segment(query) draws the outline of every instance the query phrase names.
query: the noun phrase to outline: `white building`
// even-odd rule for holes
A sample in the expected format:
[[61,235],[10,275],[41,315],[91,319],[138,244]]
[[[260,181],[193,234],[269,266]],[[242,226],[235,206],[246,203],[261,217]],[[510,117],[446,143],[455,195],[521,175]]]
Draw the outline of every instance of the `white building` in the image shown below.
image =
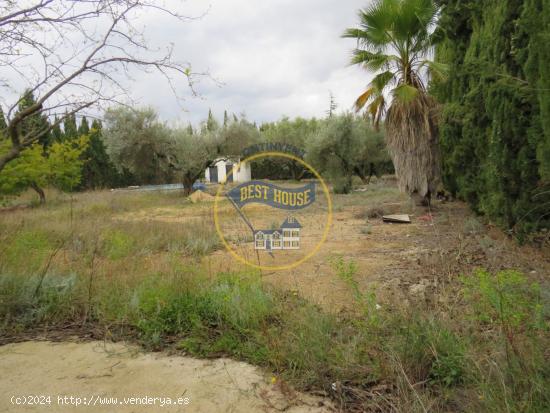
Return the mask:
[[[206,169],[205,174],[206,182],[217,183],[225,182],[226,178],[228,182],[247,182],[251,180],[251,168],[248,162],[239,163],[226,158],[216,160],[212,166]],[[233,167],[238,165],[238,168],[231,174]]]
[[281,225],[280,229],[270,230],[258,230],[254,231],[254,245],[256,250],[275,250],[300,249],[300,233],[301,225],[296,218],[289,216]]

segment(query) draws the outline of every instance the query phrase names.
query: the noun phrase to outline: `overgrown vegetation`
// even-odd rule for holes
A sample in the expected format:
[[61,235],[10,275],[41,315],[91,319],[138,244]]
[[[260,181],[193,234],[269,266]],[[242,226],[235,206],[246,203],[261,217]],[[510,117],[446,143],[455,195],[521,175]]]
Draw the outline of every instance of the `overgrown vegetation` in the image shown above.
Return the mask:
[[[26,214],[24,220],[0,221],[2,242],[0,252],[0,335],[8,339],[35,331],[67,329],[73,334],[83,333],[111,339],[130,338],[153,350],[168,348],[201,357],[228,356],[263,366],[298,389],[323,391],[345,410],[420,412],[430,407],[430,411],[542,412],[550,406],[547,392],[550,376],[545,351],[548,345],[549,306],[541,288],[516,270],[493,273],[483,270],[469,273],[440,293],[452,297],[453,306],[437,309],[418,302],[408,306],[378,304],[376,286],[365,289],[359,281],[357,262],[341,256],[327,257],[336,278],[344,282],[353,300],[353,312],[329,312],[304,300],[297,294],[276,289],[263,281],[257,272],[211,274],[201,260],[220,245],[211,223],[201,219],[182,225],[132,218],[135,208],[155,208],[160,194],[95,194],[93,203],[68,201]],[[177,194],[164,194],[161,204],[183,209],[194,208],[193,215],[202,216],[201,207],[191,204],[180,205]],[[116,218],[104,220],[107,214]]]
[[[301,298],[298,290],[282,290],[264,281],[260,272],[223,270],[224,261],[213,270],[211,260],[227,261],[214,228],[210,206],[190,203],[178,194],[97,192],[56,196],[48,205],[25,211],[1,211],[0,222],[0,343],[52,332],[104,339],[130,339],[153,351],[166,349],[199,357],[228,356],[264,367],[284,383],[329,397],[344,411],[391,412],[509,412],[536,413],[550,411],[550,298],[546,286],[532,281],[540,278],[505,266],[489,267],[486,253],[497,244],[477,218],[467,217],[455,228],[458,251],[428,245],[386,256],[416,264],[433,280],[435,300],[426,299],[427,284],[398,283],[397,288],[408,292],[407,301],[383,297],[375,284],[361,277],[359,260],[338,255],[324,257],[326,266],[352,305],[335,312]],[[359,14],[359,28],[348,29],[344,36],[358,41],[352,62],[377,74],[355,105],[374,121],[373,126],[354,114],[338,114],[332,93],[326,119],[285,118],[260,125],[224,112],[223,124],[211,112],[199,126],[171,127],[159,120],[155,110],[113,107],[105,113],[105,126],[75,115],[95,101],[67,96],[68,112],[57,114],[44,103],[72,78],[64,75],[79,69],[47,64],[54,54],[42,53],[54,84],[25,91],[5,117],[0,107],[0,196],[17,195],[32,187],[45,202],[45,186],[67,191],[153,183],[182,182],[187,194],[218,157],[238,158],[246,146],[263,142],[295,146],[330,183],[335,196],[336,230],[343,235],[349,216],[361,221],[350,242],[360,244],[378,230],[375,221],[387,213],[408,212],[402,199],[381,179],[371,184],[371,177],[393,172],[385,141],[392,156],[401,189],[428,202],[438,188],[441,135],[443,179],[451,194],[469,202],[474,210],[524,239],[540,230],[548,242],[550,191],[550,79],[548,70],[550,9],[548,0],[375,0]],[[94,57],[94,52],[73,79],[92,68],[99,79],[113,80],[100,66],[117,62],[174,69],[192,82],[190,69],[171,65],[168,59],[141,61],[135,55]],[[313,178],[299,162],[283,159],[262,159],[253,164],[253,178],[295,180]],[[114,8],[102,6],[92,14],[123,23],[122,32],[113,25],[96,53],[113,33],[147,52],[147,46],[125,35],[134,32],[121,3]],[[62,2],[51,10],[46,2],[3,24],[37,50],[49,50],[39,38],[26,34],[27,14],[66,10]],[[405,234],[412,243],[423,240],[414,233],[424,224],[437,232],[437,221],[450,218],[443,211],[414,216],[420,224]],[[17,68],[18,40],[7,47],[6,68]],[[85,15],[70,16],[66,22],[93,43],[81,22]],[[73,81],[74,86],[103,97],[102,91]],[[464,238],[476,237],[475,251],[470,255]],[[429,265],[429,258],[446,261],[444,266]],[[16,2],[8,2],[3,11],[16,10]],[[139,1],[127,7],[156,7]],[[351,195],[353,185],[370,185]],[[453,271],[466,259],[469,269]],[[68,45],[61,29],[58,43]],[[431,61],[433,48],[437,43],[436,62]],[[162,219],[151,219],[163,207]],[[72,58],[84,56],[77,47]],[[390,228],[382,236],[392,238]],[[254,240],[246,235],[238,242]]]
[[[152,350],[171,346],[197,356],[209,357],[226,355],[264,366],[299,388],[324,390],[342,403],[342,407],[360,406],[373,409],[389,409],[393,403],[403,403],[400,411],[420,411],[423,404],[436,402],[438,411],[461,405],[460,411],[507,411],[540,412],[550,406],[546,390],[550,384],[550,373],[543,357],[548,325],[532,311],[540,306],[540,297],[518,273],[504,286],[517,302],[509,301],[494,303],[491,298],[494,291],[500,291],[502,280],[511,277],[506,273],[491,275],[480,271],[466,280],[464,298],[468,316],[461,316],[457,310],[453,322],[440,320],[419,310],[408,312],[389,312],[369,305],[370,316],[366,319],[328,314],[296,297],[265,287],[256,274],[222,274],[214,280],[208,280],[192,269],[175,265],[170,273],[120,282],[105,279],[95,280],[93,287],[87,278],[73,274],[26,277],[4,275],[1,279],[2,304],[0,308],[4,333],[44,325],[50,328],[75,323],[107,329],[111,336],[131,335]],[[381,385],[386,389],[387,394],[376,394],[369,400],[369,389]],[[338,267],[351,282],[354,272]],[[357,294],[358,304],[363,308],[365,296]]]

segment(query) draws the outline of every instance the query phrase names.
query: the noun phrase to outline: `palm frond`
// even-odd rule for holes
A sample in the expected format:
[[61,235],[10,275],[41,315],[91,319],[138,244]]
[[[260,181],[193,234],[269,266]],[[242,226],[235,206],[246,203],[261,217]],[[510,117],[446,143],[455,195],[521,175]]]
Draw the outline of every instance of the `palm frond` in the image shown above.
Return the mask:
[[383,46],[391,42],[392,22],[393,15],[398,5],[399,0],[377,0],[368,8],[360,12],[360,16],[361,26],[368,35],[368,41],[379,46]]
[[401,41],[407,41],[411,43],[415,38],[423,38],[427,37],[431,27],[435,20],[437,13],[437,7],[433,0],[402,0],[394,17],[394,22],[395,38]]
[[354,104],[354,105],[356,112],[359,112],[366,104],[371,97],[375,92],[374,88],[370,87],[357,98]]
[[392,94],[395,99],[402,103],[409,103],[413,101],[417,97],[419,93],[418,89],[410,85],[406,84],[401,84],[392,90]]
[[341,36],[343,38],[349,38],[362,39],[367,38],[367,33],[363,30],[356,28],[347,28]]
[[356,49],[352,52],[353,56],[350,63],[362,65],[365,69],[373,71],[377,71],[381,69],[387,68],[389,65],[396,57],[382,53],[374,53],[366,50]]
[[374,87],[381,93],[388,85],[395,80],[395,76],[393,72],[391,71],[386,71],[379,74],[371,81],[370,85]]
[[386,102],[383,94],[379,94],[372,102],[368,107],[368,111],[371,116],[375,129],[379,131],[379,125],[383,115],[385,111]]
[[437,62],[426,59],[420,63],[419,68],[427,67],[429,74],[433,79],[442,80],[446,79],[448,72],[448,65],[440,62]]

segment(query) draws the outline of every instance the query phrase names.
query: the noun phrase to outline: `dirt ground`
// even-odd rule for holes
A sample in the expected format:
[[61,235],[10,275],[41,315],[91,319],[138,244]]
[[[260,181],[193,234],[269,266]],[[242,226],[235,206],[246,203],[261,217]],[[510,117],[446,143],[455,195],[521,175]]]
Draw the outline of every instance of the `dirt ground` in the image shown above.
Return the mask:
[[[329,311],[339,312],[354,309],[352,293],[346,283],[338,277],[331,262],[338,256],[357,265],[356,278],[361,289],[373,289],[380,305],[406,305],[412,300],[422,300],[438,304],[438,290],[456,282],[452,279],[478,268],[486,268],[493,271],[512,268],[521,270],[536,280],[545,283],[550,272],[550,251],[530,246],[522,246],[495,227],[485,224],[470,211],[467,205],[459,201],[437,202],[429,209],[411,207],[409,203],[394,195],[385,202],[363,202],[355,194],[351,196],[336,198],[331,228],[328,237],[316,254],[298,267],[288,270],[261,270],[264,281],[298,294]],[[274,257],[263,251],[259,253],[260,264],[270,266],[284,264],[302,256],[320,239],[326,218],[326,209],[319,208],[299,218],[306,222],[302,248],[297,252],[275,253]],[[189,208],[166,208],[134,212],[116,219],[145,219],[182,224],[198,217],[213,223],[211,202]],[[239,271],[246,267],[223,248],[202,259],[202,264],[210,273]],[[230,207],[221,204],[221,225],[237,230],[236,234],[245,234],[248,230]],[[247,213],[254,225],[269,227],[280,221],[281,217],[268,214],[260,207],[254,206]],[[227,239],[238,254],[257,264],[258,259],[252,247],[251,239],[246,243],[231,242],[231,235]],[[381,214],[404,212],[411,214],[411,224],[392,224],[383,222]]]
[[[99,342],[69,342],[57,343],[41,341],[32,341],[0,346],[0,408],[0,412],[66,412],[85,411],[110,413],[116,411],[137,413],[158,411],[169,412],[264,412],[317,413],[334,411],[329,401],[316,397],[295,392],[275,378],[267,377],[258,369],[248,364],[227,359],[205,360],[155,353],[143,353],[136,346]],[[31,396],[51,396],[49,405],[12,405],[12,396]],[[74,397],[73,403],[58,404],[64,400],[64,396]],[[159,398],[153,402],[143,398]],[[169,405],[168,398],[178,405]],[[140,399],[131,402],[129,398]]]
[[[350,289],[336,273],[331,261],[337,256],[356,263],[357,271],[355,276],[361,289],[374,291],[381,305],[407,305],[412,299],[438,304],[440,289],[451,285],[456,286],[456,278],[478,268],[486,268],[493,271],[512,268],[521,270],[536,280],[546,283],[550,274],[550,250],[520,245],[497,228],[483,224],[463,202],[437,202],[430,209],[422,208],[411,209],[407,201],[397,202],[393,201],[374,205],[368,203],[361,205],[351,195],[347,205],[335,208],[332,225],[326,241],[315,255],[298,267],[288,270],[261,270],[265,281],[294,292],[330,311],[349,311],[355,306]],[[204,259],[212,272],[223,271],[227,272],[243,269],[242,265],[224,249]],[[315,241],[320,239],[326,215],[317,211],[306,218],[306,222],[310,223],[308,235]],[[390,213],[409,212],[412,222],[408,224],[393,224],[383,222],[381,213]],[[274,258],[262,250],[259,261],[263,265],[276,265],[297,258],[280,253]],[[246,251],[234,245],[237,252],[243,253],[254,263],[259,262],[252,250]],[[306,235],[303,249],[312,248],[313,241],[308,242]],[[263,221],[269,224],[271,216]],[[250,216],[261,215],[260,211]],[[370,213],[377,216],[365,217]]]

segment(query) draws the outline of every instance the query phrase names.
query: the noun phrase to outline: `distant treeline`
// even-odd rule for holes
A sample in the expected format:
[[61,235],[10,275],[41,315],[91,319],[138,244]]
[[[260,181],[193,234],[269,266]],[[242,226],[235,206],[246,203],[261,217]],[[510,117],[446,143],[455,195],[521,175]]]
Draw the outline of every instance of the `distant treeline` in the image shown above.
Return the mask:
[[[275,122],[264,123],[259,126],[242,116],[223,114],[223,121],[218,121],[210,110],[204,121],[198,126],[170,127],[160,120],[152,108],[137,108],[115,107],[106,111],[102,121],[95,119],[90,123],[85,116],[77,118],[73,114],[65,116],[62,122],[37,114],[25,120],[22,127],[31,132],[52,129],[49,133],[43,135],[36,144],[24,151],[21,157],[11,162],[0,174],[0,195],[16,195],[30,187],[39,194],[41,202],[45,202],[44,186],[54,186],[65,191],[75,191],[149,184],[180,183],[189,191],[194,181],[204,178],[204,171],[219,158],[241,159],[247,157],[246,150],[252,147],[291,148],[308,162],[332,184],[335,192],[346,193],[351,190],[353,175],[367,184],[372,176],[393,172],[393,166],[385,147],[383,131],[376,131],[364,118],[349,114],[336,115],[331,112],[323,119],[283,118]],[[282,157],[270,157],[252,161],[252,177],[296,181],[314,176],[300,162]],[[0,152],[10,150],[10,141],[2,134],[4,115],[0,113]],[[35,102],[32,93],[28,92],[22,97],[18,110],[23,110]]]
[[[283,118],[275,122],[264,123],[259,126],[242,117],[223,115],[223,122],[219,122],[210,110],[206,119],[197,127],[171,128],[158,120],[155,112],[151,109],[139,109],[131,111],[122,107],[106,111],[103,137],[107,151],[114,165],[127,171],[141,183],[181,182],[188,188],[195,180],[203,178],[205,169],[219,158],[243,159],[247,157],[247,150],[254,147],[293,148],[293,153],[299,153],[332,183],[335,192],[350,192],[352,176],[357,176],[366,183],[374,175],[393,172],[392,164],[385,147],[383,132],[374,130],[364,118],[350,114],[331,115],[324,119]],[[252,161],[252,177],[285,180],[299,180],[313,176],[300,162],[282,157],[267,157]]]

